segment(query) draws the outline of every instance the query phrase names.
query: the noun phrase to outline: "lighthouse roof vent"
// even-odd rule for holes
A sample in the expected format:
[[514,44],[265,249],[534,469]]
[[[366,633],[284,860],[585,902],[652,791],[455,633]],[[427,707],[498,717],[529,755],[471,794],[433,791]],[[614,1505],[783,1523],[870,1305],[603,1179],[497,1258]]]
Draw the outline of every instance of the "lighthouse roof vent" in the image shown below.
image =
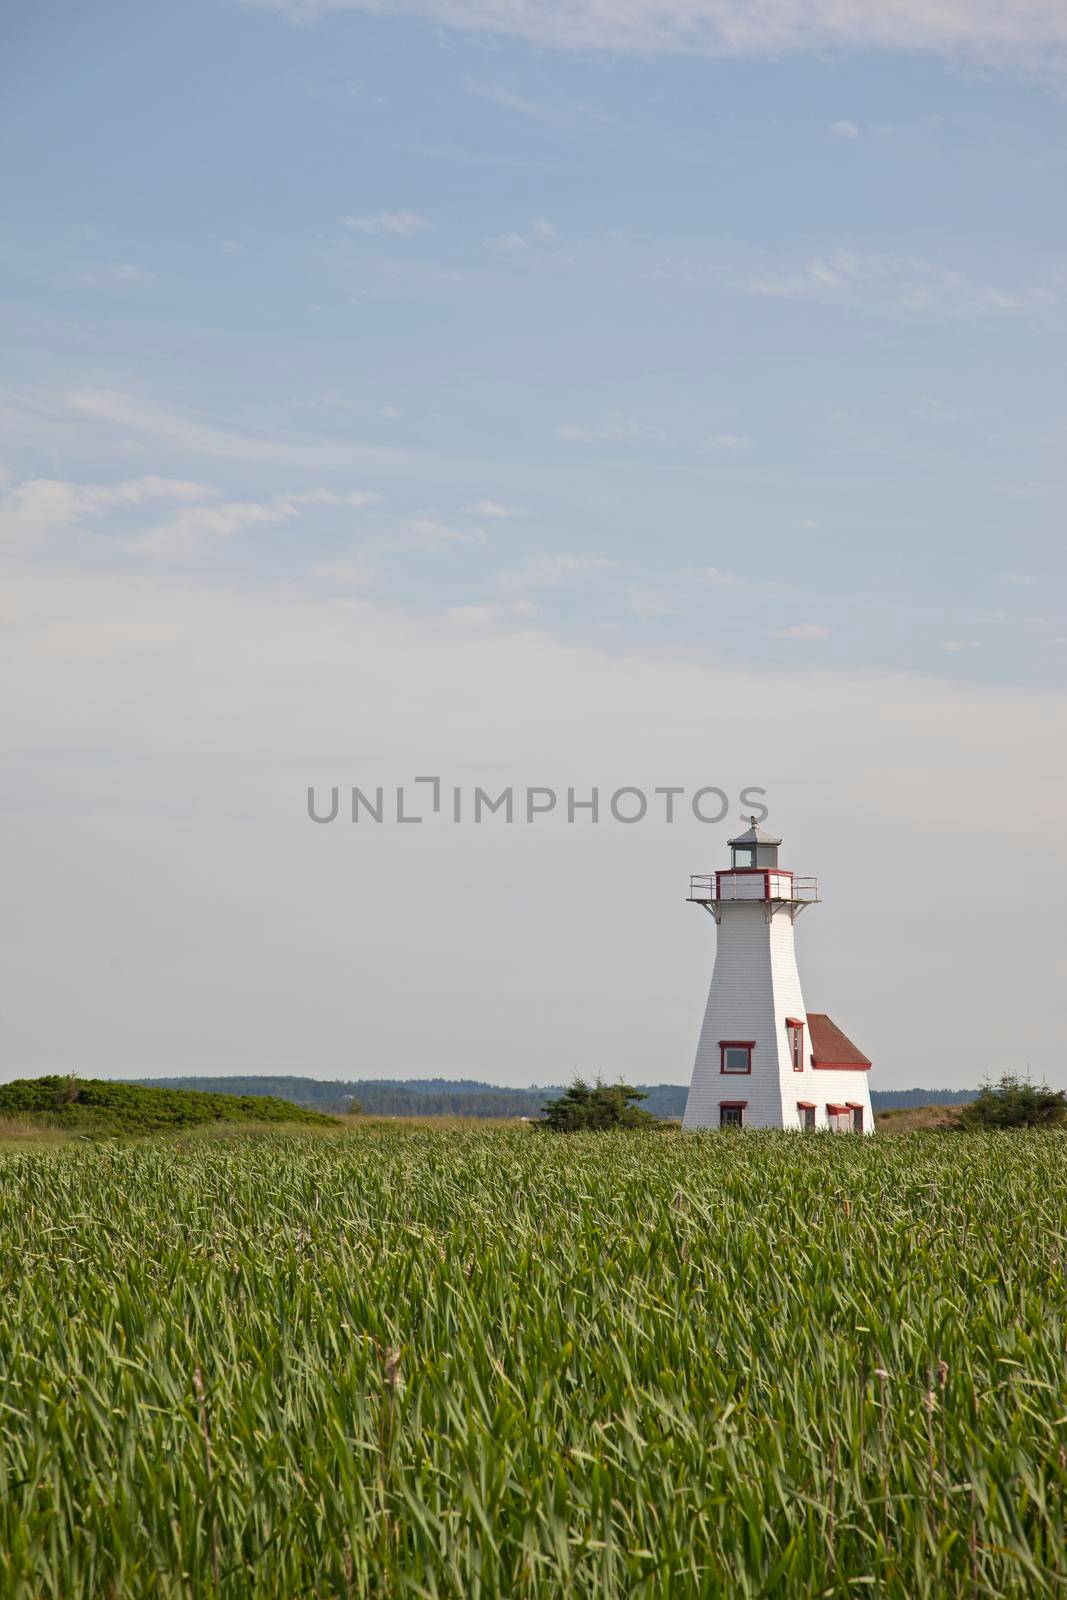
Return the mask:
[[750,846],[755,845],[776,846],[781,844],[781,839],[774,837],[756,825],[755,818],[751,818],[751,827],[745,832],[727,841],[729,846]]

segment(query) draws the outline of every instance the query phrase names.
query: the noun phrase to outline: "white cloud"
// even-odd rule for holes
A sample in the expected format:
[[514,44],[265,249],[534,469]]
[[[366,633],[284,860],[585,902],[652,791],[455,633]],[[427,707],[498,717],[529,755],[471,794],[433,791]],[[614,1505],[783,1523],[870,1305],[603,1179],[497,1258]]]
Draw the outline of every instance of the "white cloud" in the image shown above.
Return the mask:
[[945,641],[941,642],[940,648],[945,651],[951,653],[964,652],[981,648],[980,642],[973,640],[963,640],[959,641]]
[[832,125],[830,130],[834,137],[845,140],[853,140],[859,138],[861,131],[857,124],[848,120],[839,120]]
[[1041,285],[1009,290],[978,283],[964,273],[919,259],[836,250],[826,257],[812,257],[801,269],[783,274],[759,274],[742,281],[737,287],[752,295],[774,298],[828,302],[881,314],[962,316],[1014,313],[1055,305],[1056,293]]
[[334,561],[317,563],[310,568],[309,577],[314,581],[345,586],[362,587],[367,585],[373,580],[373,570],[366,564],[355,560],[339,559]]
[[275,466],[317,470],[360,470],[408,465],[420,458],[414,453],[390,448],[326,441],[258,438],[202,423],[135,397],[112,390],[88,389],[68,391],[63,397],[65,406],[80,416],[146,434],[172,450],[226,460],[256,461]]
[[230,502],[207,506],[192,507],[149,529],[121,542],[130,552],[171,560],[183,559],[196,551],[204,540],[226,539],[250,526],[284,522],[297,515],[296,507],[283,501],[268,504],[257,502]]
[[281,497],[281,502],[294,506],[309,505],[366,507],[381,500],[381,495],[371,492],[361,491],[337,492],[319,487],[313,489]]
[[131,552],[171,558],[187,555],[205,539],[225,538],[255,524],[281,522],[300,516],[308,507],[363,508],[380,497],[363,491],[337,492],[320,487],[278,496],[268,502],[221,502],[216,489],[203,483],[147,475],[108,486],[85,485],[52,479],[31,479],[9,487],[0,482],[0,541],[12,545],[31,545],[58,534],[75,532],[109,514],[124,513],[162,501],[181,501],[181,509],[149,527],[127,532],[127,520],[106,529],[106,537]]
[[826,625],[811,623],[802,623],[789,626],[777,632],[775,636],[780,638],[804,641],[822,641],[829,638],[831,630]]
[[[608,0],[393,0],[389,9],[460,29],[518,36],[541,46],[565,49],[739,55],[775,54],[832,47],[928,52],[1050,68],[1067,60],[1067,10],[1053,0],[886,0],[874,5],[868,0]],[[248,0],[302,21],[338,10],[381,11],[381,0]]]
[[569,442],[580,443],[609,442],[626,440],[649,439],[662,440],[662,431],[646,429],[631,419],[620,416],[611,416],[602,423],[591,425],[563,424],[556,427],[556,434]]
[[183,559],[195,553],[204,542],[228,538],[256,526],[282,523],[301,517],[306,508],[343,507],[363,508],[377,501],[380,496],[359,491],[341,493],[320,487],[278,496],[266,502],[253,501],[229,502],[187,508],[166,521],[122,542],[130,552],[172,560]]
[[345,226],[353,231],[366,234],[402,238],[412,237],[422,232],[433,231],[434,226],[428,219],[412,211],[377,212],[371,215],[346,217],[341,219]]
[[486,540],[485,532],[479,529],[457,529],[431,518],[416,518],[406,525],[406,529],[389,541],[391,547],[436,550],[452,545],[483,544]]
[[296,409],[314,412],[348,411],[352,409],[354,403],[346,397],[332,393],[326,393],[310,398],[293,398],[291,403]]
[[463,84],[465,92],[475,98],[486,101],[503,109],[540,122],[555,122],[559,120],[558,113],[522,95],[495,84],[469,80]]
[[717,451],[737,453],[746,451],[752,447],[753,442],[751,438],[747,436],[732,434],[718,434],[711,437],[708,442],[709,448]]
[[95,287],[106,287],[118,285],[132,286],[145,284],[150,281],[149,276],[140,266],[132,263],[118,263],[94,272],[79,273],[75,275],[78,282]]
[[655,620],[677,615],[677,606],[672,596],[654,588],[636,587],[629,590],[628,603],[630,612],[636,617],[647,620]]
[[509,604],[475,604],[453,608],[446,613],[447,620],[453,623],[470,624],[477,626],[493,626],[517,619],[528,620],[540,615],[542,611],[542,606],[527,600],[517,600]]
[[614,564],[603,557],[560,554],[550,554],[533,557],[522,568],[497,573],[495,582],[499,592],[507,594],[518,594],[558,585],[579,575],[606,570]]
[[732,574],[716,567],[710,566],[703,569],[703,575],[710,583],[733,586],[739,585],[742,581]]
[[1033,588],[1037,586],[1037,579],[1027,574],[1016,572],[1001,572],[998,576],[999,581],[1018,587],[1027,588]]
[[500,519],[510,518],[515,515],[513,511],[497,502],[487,499],[483,499],[474,505],[473,510],[480,515],[491,518]]
[[271,441],[255,439],[197,423],[115,391],[101,390],[77,390],[68,392],[64,398],[67,405],[75,411],[98,420],[143,431],[177,448],[226,459],[277,460],[276,447]]
[[538,245],[546,245],[554,242],[558,237],[557,229],[548,221],[541,218],[525,231],[516,231],[494,238],[490,242],[496,249],[513,252],[524,251]]
[[941,423],[954,423],[959,421],[959,414],[944,403],[929,397],[923,397],[912,407],[912,416],[918,421]]
[[0,484],[0,540],[10,543],[34,542],[63,531],[70,531],[107,512],[142,505],[154,500],[196,501],[210,498],[216,491],[201,483],[150,476],[107,486],[84,485],[56,479],[30,479],[6,490]]

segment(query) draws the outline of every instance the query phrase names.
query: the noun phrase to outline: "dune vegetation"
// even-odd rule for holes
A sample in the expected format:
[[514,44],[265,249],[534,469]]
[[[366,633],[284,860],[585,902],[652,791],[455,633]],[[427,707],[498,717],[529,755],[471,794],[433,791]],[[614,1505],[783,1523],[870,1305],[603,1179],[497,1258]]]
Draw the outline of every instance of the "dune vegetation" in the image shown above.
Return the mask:
[[270,1096],[247,1096],[153,1087],[125,1081],[80,1079],[74,1076],[46,1076],[0,1084],[0,1125],[19,1132],[72,1130],[92,1135],[130,1135],[178,1130],[218,1123],[293,1124],[325,1126],[336,1125],[334,1119]]

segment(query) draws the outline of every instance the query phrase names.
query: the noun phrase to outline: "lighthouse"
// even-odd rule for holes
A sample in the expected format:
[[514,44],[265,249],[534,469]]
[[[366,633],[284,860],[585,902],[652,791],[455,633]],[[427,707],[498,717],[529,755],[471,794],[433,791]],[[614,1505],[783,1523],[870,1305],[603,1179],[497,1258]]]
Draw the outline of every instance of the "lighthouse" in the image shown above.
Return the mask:
[[728,842],[732,857],[728,869],[691,877],[689,901],[705,908],[718,926],[715,961],[683,1122],[683,1129],[750,1127],[868,1133],[874,1130],[867,1076],[872,1063],[824,1013],[806,1013],[795,955],[794,937],[797,918],[806,907],[819,902],[818,881],[778,865],[781,841],[760,828],[753,817],[749,829]]

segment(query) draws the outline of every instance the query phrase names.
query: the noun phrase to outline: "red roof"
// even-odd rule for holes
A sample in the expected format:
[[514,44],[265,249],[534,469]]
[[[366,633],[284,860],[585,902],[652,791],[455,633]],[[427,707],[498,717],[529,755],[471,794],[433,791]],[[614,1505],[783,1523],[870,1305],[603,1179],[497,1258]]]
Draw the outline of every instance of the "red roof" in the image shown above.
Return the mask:
[[832,1021],[827,1014],[807,1013],[807,1020],[811,1042],[812,1064],[817,1067],[841,1067],[866,1069],[872,1065],[870,1059],[863,1054]]

